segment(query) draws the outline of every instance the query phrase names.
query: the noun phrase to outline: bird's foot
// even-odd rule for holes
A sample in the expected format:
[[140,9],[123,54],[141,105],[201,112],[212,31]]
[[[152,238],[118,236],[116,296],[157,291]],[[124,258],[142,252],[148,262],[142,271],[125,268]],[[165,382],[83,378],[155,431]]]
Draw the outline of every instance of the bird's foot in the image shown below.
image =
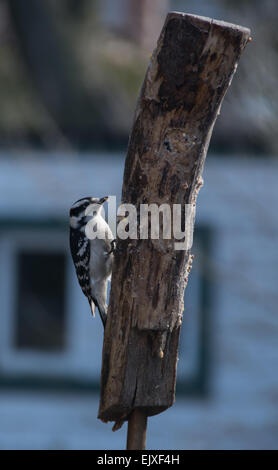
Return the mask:
[[115,252],[116,248],[116,239],[115,239],[111,241],[111,250],[107,253],[108,255]]

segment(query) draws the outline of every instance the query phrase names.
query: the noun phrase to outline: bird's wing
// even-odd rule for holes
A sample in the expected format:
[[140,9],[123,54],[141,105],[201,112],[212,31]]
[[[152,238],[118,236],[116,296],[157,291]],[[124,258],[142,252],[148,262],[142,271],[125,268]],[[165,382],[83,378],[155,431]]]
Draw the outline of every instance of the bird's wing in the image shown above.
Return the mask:
[[90,247],[89,240],[81,233],[71,229],[70,232],[70,246],[71,252],[75,267],[78,280],[81,288],[83,292],[88,298],[90,303],[91,292],[90,294],[90,274],[89,270],[90,252]]

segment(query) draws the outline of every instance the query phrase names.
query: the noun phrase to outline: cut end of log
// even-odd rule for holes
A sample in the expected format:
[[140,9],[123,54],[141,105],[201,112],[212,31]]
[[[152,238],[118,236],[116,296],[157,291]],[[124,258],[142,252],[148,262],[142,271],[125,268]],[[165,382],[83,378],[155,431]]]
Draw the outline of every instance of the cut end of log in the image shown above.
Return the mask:
[[193,21],[199,22],[200,26],[202,23],[203,25],[208,24],[212,24],[220,26],[222,28],[234,30],[238,30],[243,34],[249,35],[247,36],[250,37],[250,28],[239,25],[234,24],[223,20],[219,20],[208,17],[185,13],[176,11],[170,11],[167,16],[165,24],[166,23],[173,18],[180,18],[187,19]]

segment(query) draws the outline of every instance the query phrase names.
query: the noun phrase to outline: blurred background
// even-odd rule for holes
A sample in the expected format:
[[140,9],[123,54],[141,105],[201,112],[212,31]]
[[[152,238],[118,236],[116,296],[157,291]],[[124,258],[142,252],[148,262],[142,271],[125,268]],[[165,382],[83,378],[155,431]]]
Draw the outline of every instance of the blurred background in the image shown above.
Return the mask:
[[278,227],[277,204],[278,107],[277,92],[278,68],[277,4],[275,0],[102,0],[27,0],[0,0],[0,319],[0,449],[125,449],[126,424],[119,432],[111,433],[111,425],[97,421],[102,340],[103,333],[99,317],[94,320],[90,316],[87,301],[78,286],[68,248],[68,209],[73,202],[83,196],[117,195],[120,200],[125,154],[136,102],[151,54],[168,10],[176,10],[224,20],[251,28],[253,40],[245,50],[216,124],[207,159],[204,177],[205,183],[198,200],[194,248],[194,266],[185,297],[185,309],[179,357],[176,404],[166,412],[149,420],[147,449],[278,449],[278,329],[277,306],[278,255],[277,242]]

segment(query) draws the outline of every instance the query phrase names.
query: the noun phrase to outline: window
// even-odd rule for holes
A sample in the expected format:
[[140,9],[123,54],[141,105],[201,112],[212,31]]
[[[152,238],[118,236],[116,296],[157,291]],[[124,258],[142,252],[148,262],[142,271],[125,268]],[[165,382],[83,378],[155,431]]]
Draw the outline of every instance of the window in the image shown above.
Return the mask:
[[71,387],[88,389],[96,386],[99,382],[101,363],[103,329],[99,317],[93,320],[90,312],[89,305],[78,284],[69,250],[68,221],[40,220],[26,221],[0,221],[0,293],[1,303],[0,316],[1,320],[0,337],[0,384],[13,384],[17,386],[66,388]]
[[60,351],[64,349],[65,345],[66,322],[65,301],[65,270],[66,262],[64,253],[45,253],[38,251],[31,252],[20,250],[17,254],[17,265],[16,269],[17,277],[15,328],[14,344],[19,349],[31,349],[43,351]]
[[[89,305],[78,284],[69,251],[68,227],[37,223],[32,225],[0,227],[0,296],[1,300],[0,357],[0,382],[24,384],[53,387],[97,388],[99,384],[101,365],[103,330],[98,314],[94,320],[90,314]],[[180,341],[177,383],[177,393],[205,394],[208,388],[210,340],[210,282],[206,275],[206,261],[210,248],[210,231],[205,227],[195,228],[193,252],[195,257],[189,283],[185,293],[185,309]]]
[[188,286],[185,291],[183,320],[180,339],[178,368],[177,379],[177,392],[185,394],[203,395],[207,393],[209,388],[210,346],[210,336],[211,306],[210,308],[212,286],[208,275],[207,262],[211,247],[211,232],[209,227],[201,226],[196,226],[194,233],[194,242],[192,251],[195,255],[193,266],[190,274]]

